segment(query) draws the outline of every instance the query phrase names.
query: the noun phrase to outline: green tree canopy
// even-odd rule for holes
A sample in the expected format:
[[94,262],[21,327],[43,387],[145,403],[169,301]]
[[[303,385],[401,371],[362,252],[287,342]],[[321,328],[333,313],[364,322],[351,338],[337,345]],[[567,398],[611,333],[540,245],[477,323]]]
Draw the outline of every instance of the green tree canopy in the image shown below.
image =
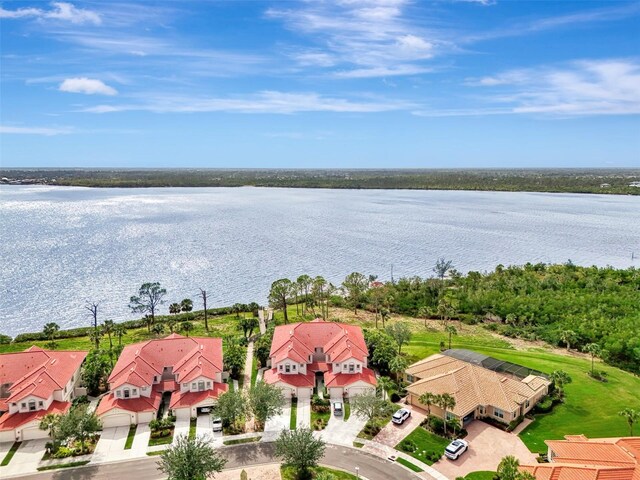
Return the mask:
[[284,401],[280,388],[262,381],[258,381],[254,386],[250,388],[248,396],[248,405],[255,419],[260,425],[264,425],[267,420],[275,415],[282,413]]
[[162,453],[158,462],[158,469],[168,477],[168,480],[205,480],[214,474],[221,472],[225,465],[226,461],[217,450],[212,447],[208,440],[200,437],[190,438],[185,435],[180,435],[171,446]]
[[326,445],[323,440],[315,438],[311,429],[303,428],[295,430],[283,430],[276,441],[275,450],[276,455],[287,465],[291,466],[296,470],[298,478],[305,478],[311,468],[316,466],[324,454]]

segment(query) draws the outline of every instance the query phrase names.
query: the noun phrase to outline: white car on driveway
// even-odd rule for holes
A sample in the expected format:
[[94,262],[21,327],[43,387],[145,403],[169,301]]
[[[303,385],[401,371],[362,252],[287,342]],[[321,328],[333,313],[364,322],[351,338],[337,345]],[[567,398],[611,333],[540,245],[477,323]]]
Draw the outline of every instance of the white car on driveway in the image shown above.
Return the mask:
[[401,425],[411,416],[411,411],[403,408],[395,412],[392,417],[392,421],[394,424]]
[[223,430],[223,423],[221,418],[214,418],[212,421],[212,431],[215,432],[222,432]]
[[456,439],[449,444],[446,448],[444,453],[446,457],[452,460],[458,459],[462,454],[468,450],[469,444],[464,440]]

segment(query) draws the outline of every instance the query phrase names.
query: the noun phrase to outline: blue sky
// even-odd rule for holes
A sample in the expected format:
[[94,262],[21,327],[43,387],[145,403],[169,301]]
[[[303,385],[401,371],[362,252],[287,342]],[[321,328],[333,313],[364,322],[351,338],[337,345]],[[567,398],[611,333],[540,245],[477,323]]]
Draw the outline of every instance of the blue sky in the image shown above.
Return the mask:
[[1,166],[152,167],[583,167],[640,167],[640,2],[496,1],[315,0],[311,1],[106,2],[65,2],[5,1],[0,3],[0,33],[1,49],[0,162]]

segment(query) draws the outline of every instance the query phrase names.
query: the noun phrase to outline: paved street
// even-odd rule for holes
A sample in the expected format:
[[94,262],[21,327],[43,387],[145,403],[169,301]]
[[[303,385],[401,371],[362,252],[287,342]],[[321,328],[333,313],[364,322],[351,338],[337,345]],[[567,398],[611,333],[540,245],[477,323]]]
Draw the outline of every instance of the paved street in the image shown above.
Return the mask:
[[[150,456],[130,461],[83,467],[67,470],[51,471],[20,477],[25,480],[111,480],[115,479],[156,480],[164,478],[156,469],[157,459]],[[370,455],[353,448],[347,448],[328,445],[322,464],[355,473],[355,467],[358,466],[360,475],[371,480],[414,480],[422,478],[398,465],[389,462],[385,459]],[[274,443],[261,444],[241,445],[221,448],[222,454],[229,460],[225,468],[230,469],[246,466],[264,464],[277,463],[274,454]]]

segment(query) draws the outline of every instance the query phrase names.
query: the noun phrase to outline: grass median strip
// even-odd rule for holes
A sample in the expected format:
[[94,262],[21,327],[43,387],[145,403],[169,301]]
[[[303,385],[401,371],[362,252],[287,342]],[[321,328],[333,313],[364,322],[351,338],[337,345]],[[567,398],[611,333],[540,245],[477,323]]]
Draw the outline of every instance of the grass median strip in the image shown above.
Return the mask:
[[293,398],[291,402],[291,409],[290,424],[290,428],[291,430],[295,430],[297,425],[297,398]]
[[78,467],[81,466],[86,465],[91,461],[87,460],[83,460],[85,461],[80,461],[54,465],[39,467],[36,469],[39,471],[45,471],[59,469]]
[[423,472],[424,470],[403,458],[397,458],[396,462],[401,464],[406,467],[415,472]]
[[21,442],[14,442],[14,443],[10,449],[7,453],[4,458],[0,464],[0,466],[5,466],[9,464],[15,453],[17,451],[21,444]]
[[134,424],[130,426],[124,449],[127,450],[131,449],[137,428],[137,424]]
[[195,418],[191,418],[190,420],[189,439],[191,439],[195,438],[196,433],[197,419]]
[[249,443],[259,442],[260,441],[262,437],[261,436],[257,436],[257,437],[244,438],[240,439],[235,439],[231,440],[223,441],[223,444],[227,446]]

